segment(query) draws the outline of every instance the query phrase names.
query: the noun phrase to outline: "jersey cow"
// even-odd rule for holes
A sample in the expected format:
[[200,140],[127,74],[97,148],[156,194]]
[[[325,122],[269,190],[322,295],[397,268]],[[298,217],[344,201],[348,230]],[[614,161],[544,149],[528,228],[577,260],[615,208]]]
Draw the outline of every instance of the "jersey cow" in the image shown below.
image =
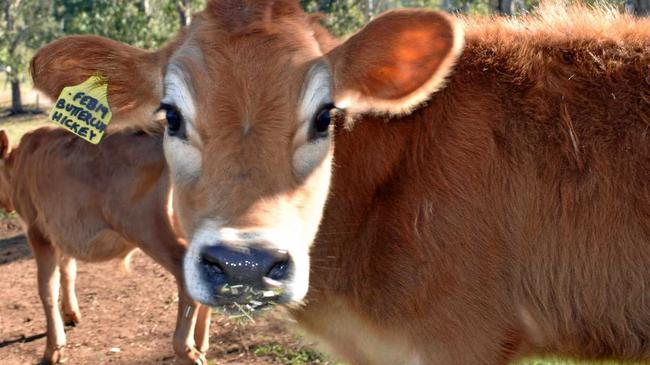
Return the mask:
[[[182,282],[182,259],[186,249],[185,244],[177,239],[167,215],[167,203],[169,191],[169,178],[163,155],[161,134],[131,133],[120,132],[107,136],[98,148],[63,130],[44,127],[26,134],[17,148],[10,150],[7,135],[0,130],[0,203],[7,211],[16,210],[25,224],[28,241],[37,263],[38,289],[47,320],[47,340],[43,363],[50,364],[63,362],[65,343],[64,321],[71,324],[78,323],[81,317],[75,291],[76,259],[93,262],[126,257],[138,247],[175,276],[178,286],[178,314],[174,339],[174,348],[182,363],[200,364],[206,360],[202,352],[207,351],[210,309],[191,300]],[[62,289],[63,320],[58,307],[59,289],[61,285]]]
[[297,1],[273,0],[252,1],[214,0],[169,45],[151,53],[98,37],[69,37],[46,46],[35,57],[31,66],[36,86],[52,95],[98,71],[109,78],[109,98],[116,121],[153,112],[160,102],[168,121],[164,145],[174,187],[175,211],[191,244],[185,259],[186,280],[192,297],[211,305],[235,303],[290,303],[300,324],[338,354],[356,364],[501,364],[527,353],[550,352],[585,358],[650,359],[650,140],[650,22],[606,10],[551,8],[523,19],[459,19],[428,10],[399,10],[382,14],[344,42],[334,42],[313,18],[301,12]]

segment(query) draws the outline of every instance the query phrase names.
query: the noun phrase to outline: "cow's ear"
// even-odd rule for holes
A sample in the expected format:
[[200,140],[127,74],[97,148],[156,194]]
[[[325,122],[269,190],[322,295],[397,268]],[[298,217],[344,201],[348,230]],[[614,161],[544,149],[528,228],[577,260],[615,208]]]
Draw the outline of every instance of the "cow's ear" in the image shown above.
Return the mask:
[[463,47],[463,35],[461,29],[451,17],[443,13],[424,10],[397,10],[381,15],[328,54],[326,56],[332,67],[334,82],[334,98],[337,106],[353,112],[370,112],[384,114],[401,114],[409,112],[413,108],[424,101],[434,92],[442,87]]
[[35,87],[55,101],[64,87],[76,85],[86,81],[90,76],[100,74],[108,79],[108,100],[113,116],[111,125],[121,126],[136,122],[150,121],[152,114],[158,106],[162,95],[162,70],[170,54],[169,45],[156,52],[150,52],[102,37],[94,36],[70,36],[55,41],[41,48],[32,59],[30,69]]
[[8,137],[5,131],[4,130],[0,130],[0,159],[2,160],[6,159],[9,155],[10,151],[10,146]]

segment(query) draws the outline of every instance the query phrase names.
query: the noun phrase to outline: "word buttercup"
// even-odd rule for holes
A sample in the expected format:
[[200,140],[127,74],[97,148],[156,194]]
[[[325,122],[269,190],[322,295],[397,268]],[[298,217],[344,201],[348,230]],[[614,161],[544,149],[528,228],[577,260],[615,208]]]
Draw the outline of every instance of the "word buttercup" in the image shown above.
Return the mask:
[[107,99],[107,91],[108,85],[106,79],[100,76],[95,75],[78,85],[67,87],[63,89],[58,99],[49,116],[51,120],[85,140],[94,144],[98,144],[101,140],[105,132],[112,115]]

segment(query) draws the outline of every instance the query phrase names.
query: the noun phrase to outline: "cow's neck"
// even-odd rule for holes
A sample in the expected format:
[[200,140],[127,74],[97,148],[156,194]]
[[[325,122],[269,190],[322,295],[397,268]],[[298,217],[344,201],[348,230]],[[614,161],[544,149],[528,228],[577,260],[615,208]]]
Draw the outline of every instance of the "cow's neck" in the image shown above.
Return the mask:
[[[409,179],[420,173],[409,161],[421,146],[420,136],[430,135],[433,122],[421,117],[428,114],[428,110],[419,110],[418,115],[389,121],[383,118],[365,117],[357,121],[351,130],[341,129],[336,136],[332,185],[318,236],[312,248],[310,287],[306,302],[306,310],[292,312],[305,330],[331,346],[333,351],[359,363],[393,364],[417,358],[418,354],[412,350],[399,331],[385,330],[391,326],[384,321],[378,326],[379,313],[372,314],[373,310],[384,305],[380,303],[367,304],[377,297],[369,294],[368,289],[373,287],[380,291],[386,289],[376,283],[387,280],[377,275],[382,266],[381,260],[387,252],[378,252],[377,247],[394,244],[396,237],[386,237],[386,226],[394,223],[392,214],[388,211],[401,194],[400,190],[404,188],[403,179]],[[369,353],[359,352],[363,346]]]
[[[470,83],[462,78],[458,81],[451,80],[447,88],[432,98],[429,103],[407,116],[386,121],[381,118],[364,117],[357,121],[351,131],[342,130],[336,135],[333,179],[320,230],[313,247],[309,298],[314,302],[325,301],[332,295],[340,295],[360,309],[380,305],[375,301],[406,300],[418,303],[426,288],[405,288],[403,282],[413,286],[427,282],[417,278],[421,275],[430,275],[432,269],[443,283],[454,281],[440,270],[433,270],[430,265],[452,265],[452,260],[445,255],[438,255],[434,263],[430,248],[438,243],[454,238],[454,223],[466,229],[466,213],[488,208],[480,188],[489,168],[491,116],[479,107],[486,102],[480,97],[469,99],[463,96],[461,88],[456,86]],[[472,116],[452,114],[449,107],[450,103],[458,110],[467,110]],[[375,317],[384,319],[392,316],[377,313]],[[373,311],[364,310],[364,314],[373,316]],[[387,296],[385,290],[397,291]],[[384,311],[391,306],[384,303]]]
[[381,223],[373,224],[377,219],[377,204],[379,199],[390,199],[392,186],[408,168],[404,161],[411,153],[414,146],[412,139],[419,127],[410,117],[392,121],[379,117],[365,117],[356,122],[350,130],[341,128],[336,135],[333,177],[329,196],[319,234],[312,250],[312,291],[318,292],[319,288],[349,293],[358,285],[357,281],[368,277],[366,270],[372,270],[366,265],[371,265],[369,258],[372,254],[372,245],[378,240],[376,228]]

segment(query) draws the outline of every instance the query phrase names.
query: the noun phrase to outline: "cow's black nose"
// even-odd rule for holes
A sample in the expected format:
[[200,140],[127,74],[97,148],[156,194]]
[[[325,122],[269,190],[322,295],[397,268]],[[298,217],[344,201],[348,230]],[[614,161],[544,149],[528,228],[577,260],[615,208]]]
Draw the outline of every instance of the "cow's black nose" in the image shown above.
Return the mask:
[[257,288],[265,288],[265,283],[264,277],[278,281],[282,281],[288,278],[291,264],[290,257],[286,251],[275,249],[248,247],[243,248],[237,247],[232,247],[221,244],[205,247],[202,253],[202,260],[212,275],[223,276],[222,281],[223,284],[228,284],[232,286],[241,285]]

